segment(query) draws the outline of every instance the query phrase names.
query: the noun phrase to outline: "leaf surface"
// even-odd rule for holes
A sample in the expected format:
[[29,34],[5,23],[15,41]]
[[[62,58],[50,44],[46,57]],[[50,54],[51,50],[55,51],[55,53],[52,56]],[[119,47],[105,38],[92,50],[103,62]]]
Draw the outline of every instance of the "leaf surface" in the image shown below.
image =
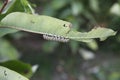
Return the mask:
[[91,41],[95,38],[100,38],[101,41],[106,39],[107,37],[112,36],[116,34],[116,32],[112,30],[107,28],[103,28],[99,27],[91,30],[92,31],[86,32],[79,32],[75,30],[74,31],[71,27],[71,23],[69,22],[58,19],[52,17],[41,15],[33,15],[19,12],[16,12],[12,13],[8,15],[3,19],[2,19],[1,23],[1,27],[5,27],[21,30],[25,31],[30,32],[41,34],[50,34],[54,36],[55,35],[59,36],[63,36],[63,37],[78,41],[86,42],[90,42]]
[[14,71],[11,70],[5,67],[0,66],[0,80],[29,80],[27,78]]
[[[30,64],[22,62],[18,60],[8,60],[10,61],[2,62],[1,61],[0,65],[8,68],[15,71],[28,78],[29,78],[33,75],[32,70],[32,68]],[[14,65],[14,66],[13,67],[13,65]]]
[[[19,58],[21,56],[17,53],[19,52],[14,48],[15,47],[11,45],[9,41],[6,40],[1,38],[0,41],[0,62],[8,61],[11,60],[15,60]],[[0,30],[1,30],[1,29],[0,28]]]

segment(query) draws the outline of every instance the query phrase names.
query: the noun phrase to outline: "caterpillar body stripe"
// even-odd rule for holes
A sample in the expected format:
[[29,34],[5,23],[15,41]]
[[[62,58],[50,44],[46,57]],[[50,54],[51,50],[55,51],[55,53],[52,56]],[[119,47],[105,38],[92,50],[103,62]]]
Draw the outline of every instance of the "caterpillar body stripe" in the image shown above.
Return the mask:
[[62,42],[68,42],[69,40],[69,39],[62,36],[60,36],[49,34],[43,34],[43,38],[47,40],[50,40]]

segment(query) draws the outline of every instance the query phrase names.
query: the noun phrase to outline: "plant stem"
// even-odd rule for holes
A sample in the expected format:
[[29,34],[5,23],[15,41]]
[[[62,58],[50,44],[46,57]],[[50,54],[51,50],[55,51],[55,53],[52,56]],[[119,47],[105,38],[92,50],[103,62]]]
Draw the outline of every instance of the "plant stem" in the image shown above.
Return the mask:
[[1,9],[0,10],[0,15],[8,3],[9,1],[10,0],[6,0],[3,5]]

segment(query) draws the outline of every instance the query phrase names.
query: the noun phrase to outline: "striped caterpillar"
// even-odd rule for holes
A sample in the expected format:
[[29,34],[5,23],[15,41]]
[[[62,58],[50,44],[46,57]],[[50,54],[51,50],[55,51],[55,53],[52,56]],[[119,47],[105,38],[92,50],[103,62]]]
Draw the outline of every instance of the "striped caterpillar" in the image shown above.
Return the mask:
[[[61,42],[67,42],[71,39],[67,38],[63,37],[64,36],[59,36],[51,34],[43,34],[43,38],[47,40],[51,40]],[[63,24],[63,27],[67,27],[71,28],[72,24],[71,24],[68,26],[65,25],[67,24]],[[69,32],[70,31],[66,32],[69,33]]]
[[68,42],[69,40],[69,39],[62,36],[60,36],[49,34],[43,34],[43,38],[47,40],[50,40],[62,42]]

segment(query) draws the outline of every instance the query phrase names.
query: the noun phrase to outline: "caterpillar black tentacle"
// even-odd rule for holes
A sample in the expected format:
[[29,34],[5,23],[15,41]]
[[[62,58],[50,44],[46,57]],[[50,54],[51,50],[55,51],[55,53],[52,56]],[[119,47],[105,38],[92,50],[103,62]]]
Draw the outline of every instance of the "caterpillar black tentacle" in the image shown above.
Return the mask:
[[62,42],[68,42],[69,40],[69,39],[62,36],[60,36],[49,34],[43,34],[43,38],[47,40],[50,40]]

